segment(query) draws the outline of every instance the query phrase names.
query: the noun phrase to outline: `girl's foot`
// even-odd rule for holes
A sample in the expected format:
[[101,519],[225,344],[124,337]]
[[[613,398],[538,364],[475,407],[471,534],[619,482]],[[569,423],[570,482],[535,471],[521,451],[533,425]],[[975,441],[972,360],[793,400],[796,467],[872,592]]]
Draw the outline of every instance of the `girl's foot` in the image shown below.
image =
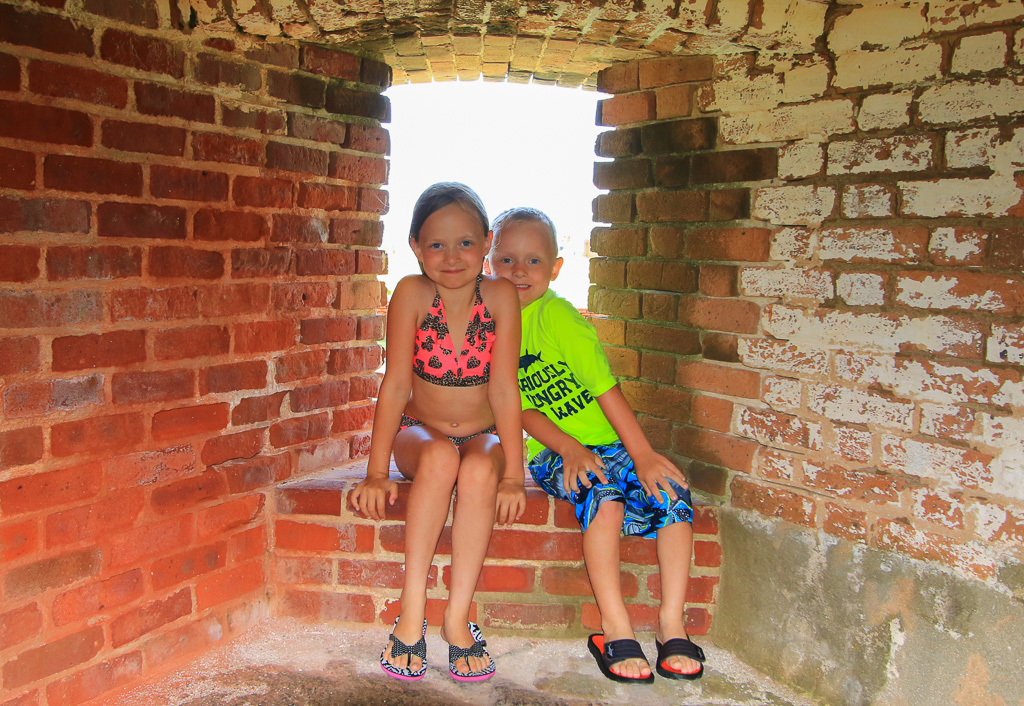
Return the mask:
[[[471,628],[476,625],[467,621],[452,622],[446,617],[440,633],[442,638],[451,646],[468,650],[478,642]],[[493,674],[493,663],[485,648],[481,654],[472,653],[458,658],[453,662],[454,668],[453,677],[484,673],[489,670]]]
[[[426,620],[422,620],[422,630],[408,629],[416,624],[411,620],[406,620],[403,615],[396,619],[395,626],[381,658],[382,667],[390,673],[400,676],[387,667],[391,666],[403,673],[407,671],[421,675],[425,672],[425,646]],[[420,656],[418,646],[422,639],[424,655]]]

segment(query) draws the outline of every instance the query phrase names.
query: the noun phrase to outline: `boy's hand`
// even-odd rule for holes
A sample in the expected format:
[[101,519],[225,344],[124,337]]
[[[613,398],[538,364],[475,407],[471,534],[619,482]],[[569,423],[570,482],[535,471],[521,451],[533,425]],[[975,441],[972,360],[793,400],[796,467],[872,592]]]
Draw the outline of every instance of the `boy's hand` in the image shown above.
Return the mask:
[[397,497],[397,484],[388,477],[368,477],[356,485],[351,494],[350,499],[353,506],[359,513],[377,521],[385,519],[385,499],[388,505],[393,505]]
[[659,490],[664,490],[671,500],[674,501],[679,497],[668,480],[672,480],[683,488],[690,488],[685,477],[674,464],[665,457],[652,450],[640,458],[634,458],[634,467],[638,480],[649,497],[656,496]]
[[498,484],[496,515],[495,523],[503,525],[511,525],[521,517],[526,507],[526,500],[524,484],[522,481],[504,480]]
[[593,474],[603,484],[607,484],[608,480],[604,472],[604,461],[600,456],[573,439],[563,450],[562,459],[563,472],[562,483],[566,492],[579,492],[581,484],[589,489],[593,484],[588,474]]

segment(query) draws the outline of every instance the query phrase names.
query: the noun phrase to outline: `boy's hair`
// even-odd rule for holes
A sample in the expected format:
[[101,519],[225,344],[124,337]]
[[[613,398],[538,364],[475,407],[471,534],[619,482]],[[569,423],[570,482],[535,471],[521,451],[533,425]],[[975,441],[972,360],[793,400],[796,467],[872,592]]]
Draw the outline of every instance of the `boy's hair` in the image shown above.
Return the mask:
[[541,222],[548,228],[556,256],[559,248],[555,226],[550,218],[541,210],[531,207],[515,207],[500,213],[490,225],[496,240],[500,235],[502,230],[513,222]]
[[418,242],[421,229],[426,221],[432,214],[454,202],[479,218],[485,234],[489,228],[489,222],[483,202],[477,193],[469,187],[463,184],[455,182],[439,182],[428,187],[417,200],[413,210],[409,238]]

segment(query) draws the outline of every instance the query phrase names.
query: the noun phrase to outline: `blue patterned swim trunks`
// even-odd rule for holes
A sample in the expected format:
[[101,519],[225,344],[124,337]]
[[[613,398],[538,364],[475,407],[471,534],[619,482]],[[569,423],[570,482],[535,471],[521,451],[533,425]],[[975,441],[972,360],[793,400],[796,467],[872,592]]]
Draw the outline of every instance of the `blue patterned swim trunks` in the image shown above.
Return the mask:
[[645,493],[636,475],[633,462],[622,443],[605,445],[586,445],[588,449],[599,455],[604,461],[608,484],[599,484],[596,475],[588,474],[593,485],[588,488],[581,484],[579,492],[566,491],[563,485],[562,457],[549,449],[544,449],[531,460],[529,467],[534,480],[549,494],[573,504],[577,520],[585,533],[601,504],[607,501],[624,503],[623,534],[629,536],[655,536],[660,528],[679,522],[692,522],[693,512],[690,491],[669,480],[678,497],[674,502],[662,491],[651,497]]

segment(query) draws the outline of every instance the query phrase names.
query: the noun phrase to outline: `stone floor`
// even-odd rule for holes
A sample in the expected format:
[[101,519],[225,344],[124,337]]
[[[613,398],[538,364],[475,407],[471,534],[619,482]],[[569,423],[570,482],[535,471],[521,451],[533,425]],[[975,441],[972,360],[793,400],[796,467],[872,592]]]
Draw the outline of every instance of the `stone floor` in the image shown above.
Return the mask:
[[[428,635],[428,673],[423,681],[410,684],[387,677],[376,660],[387,636],[382,629],[354,630],[325,625],[313,626],[288,619],[267,619],[233,642],[216,648],[189,665],[107,701],[118,706],[318,706],[342,704],[439,706],[453,704],[507,706],[587,705],[641,703],[645,706],[679,705],[764,706],[812,706],[816,703],[796,694],[745,665],[704,639],[698,640],[709,658],[703,679],[695,682],[671,681],[658,677],[653,685],[620,685],[603,678],[582,640],[539,640],[494,636],[488,646],[498,665],[497,675],[489,681],[469,685],[456,683],[446,674],[446,646],[433,628]],[[641,639],[653,658],[653,638]]]

